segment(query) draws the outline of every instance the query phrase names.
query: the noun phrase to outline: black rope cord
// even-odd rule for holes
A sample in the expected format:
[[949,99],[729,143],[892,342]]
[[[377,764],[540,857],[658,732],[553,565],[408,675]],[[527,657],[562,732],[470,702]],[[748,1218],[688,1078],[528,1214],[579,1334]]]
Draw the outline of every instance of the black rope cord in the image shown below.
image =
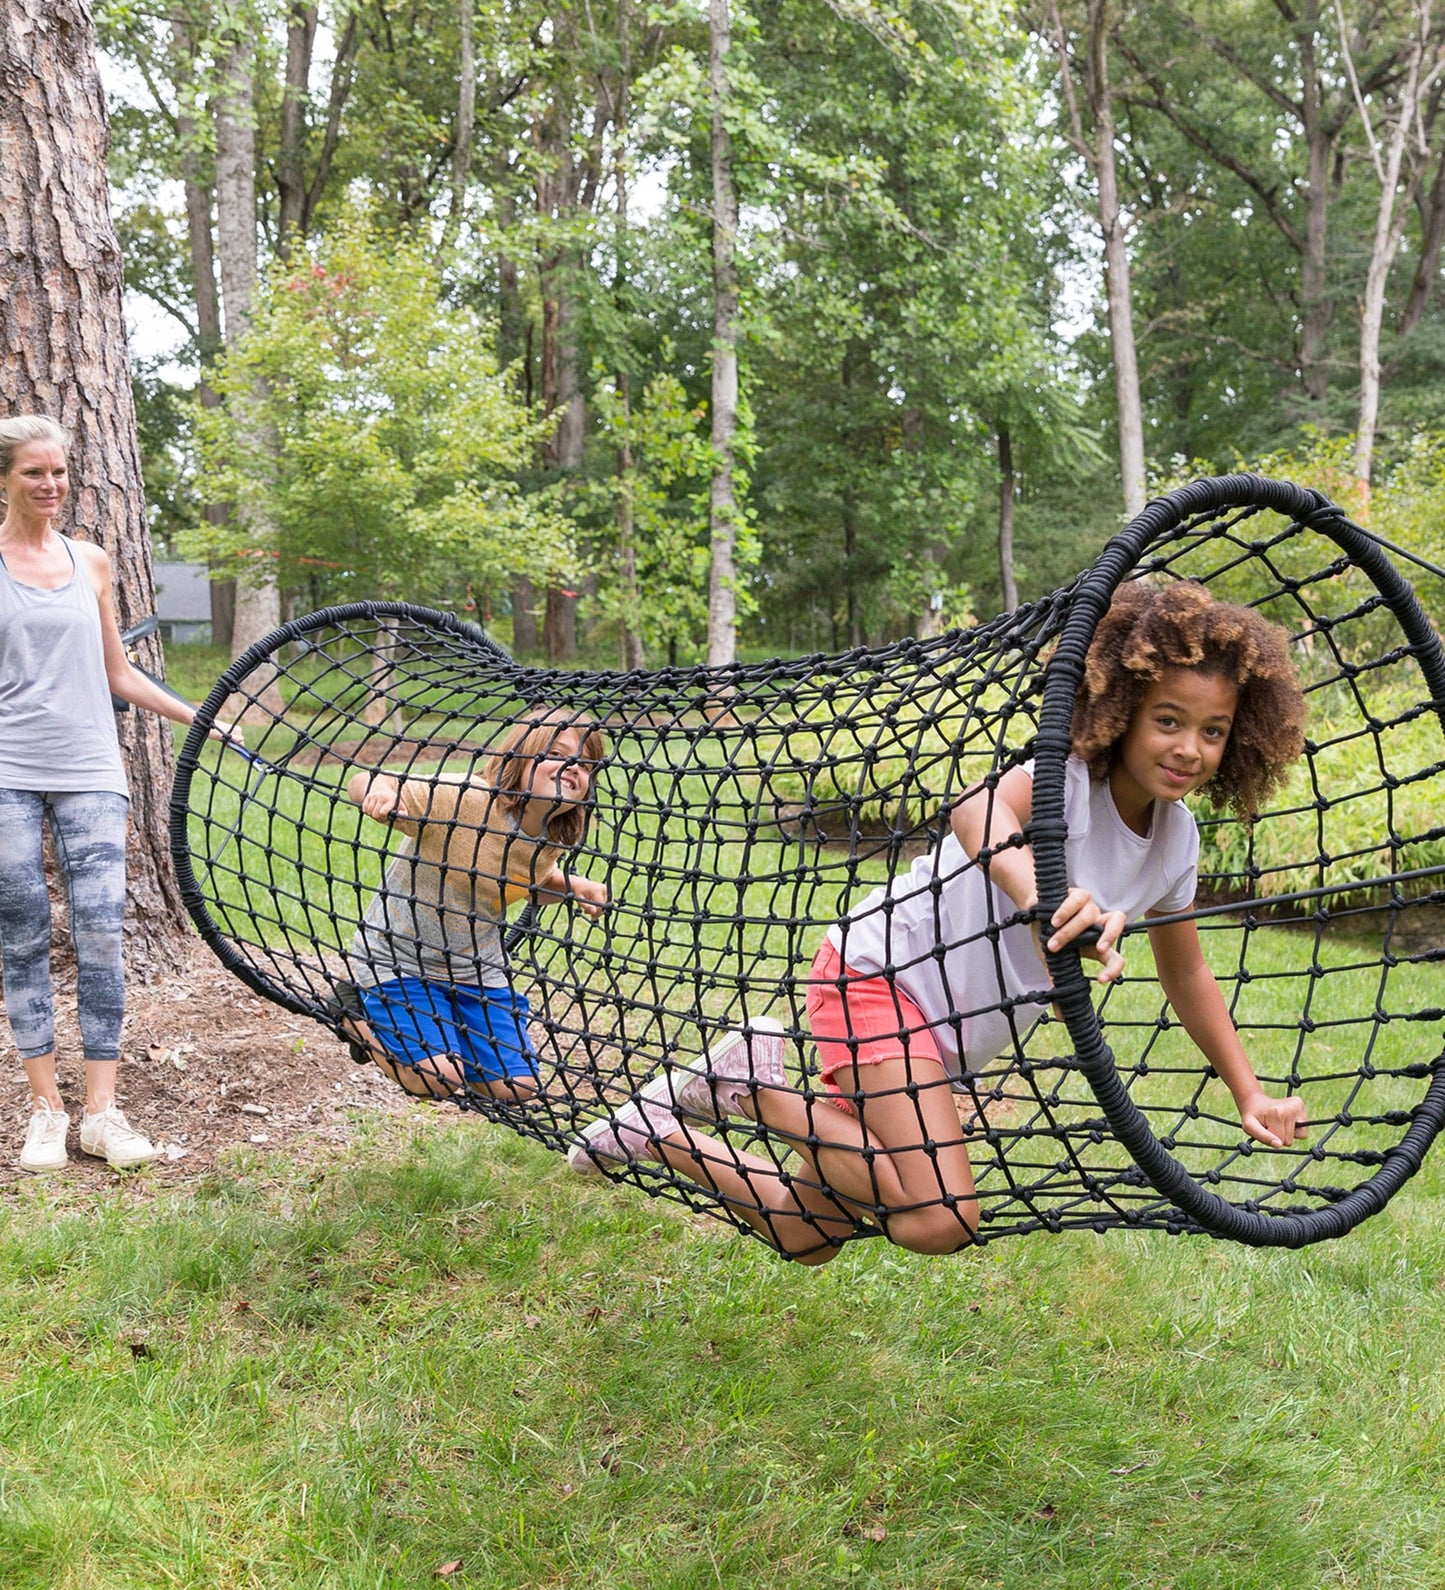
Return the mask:
[[[1253,1065],[1266,1089],[1304,1098],[1310,1136],[1276,1151],[1245,1138],[1230,1101],[1162,998],[1143,931],[1127,936],[1124,980],[1101,992],[1071,950],[1049,958],[1054,1009],[1031,1029],[1015,1001],[989,1007],[1014,1026],[1006,1051],[956,1085],[958,1127],[978,1184],[979,1241],[1037,1230],[1165,1229],[1289,1247],[1343,1234],[1380,1207],[1419,1166],[1445,1112],[1438,964],[1445,952],[1445,836],[1435,781],[1445,755],[1445,655],[1409,580],[1439,602],[1445,573],[1357,527],[1316,491],[1242,474],[1196,483],[1150,505],[1071,587],[971,630],[836,655],[728,667],[589,674],[520,667],[478,629],[444,613],[379,601],[326,610],[286,625],[238,659],[210,693],[182,752],[172,804],[172,847],[186,902],[206,942],[249,987],[357,1042],[356,985],[390,975],[386,966],[358,962],[358,928],[398,850],[399,834],[363,816],[344,791],[350,777],[377,768],[422,783],[476,776],[490,749],[532,704],[547,703],[601,728],[607,757],[593,775],[589,828],[564,867],[607,886],[612,903],[595,922],[573,902],[527,904],[506,932],[513,986],[529,999],[540,1081],[531,1097],[508,1098],[463,1085],[454,1100],[555,1149],[572,1149],[589,1124],[625,1109],[658,1076],[767,1017],[783,1024],[789,1077],[817,1118],[825,1103],[804,1007],[812,958],[827,928],[940,839],[962,791],[1034,759],[1033,845],[1043,916],[1066,893],[1064,794],[1072,703],[1095,626],[1124,579],[1202,579],[1220,598],[1252,604],[1289,631],[1310,706],[1307,748],[1287,788],[1251,827],[1191,802],[1201,832],[1200,893],[1192,917]],[[816,1185],[785,1134],[736,1115],[686,1122],[745,1168],[746,1184]],[[604,1165],[605,1173],[757,1233],[736,1202],[649,1154]],[[244,757],[206,742],[211,723],[244,715],[249,726]],[[884,1212],[854,1203],[848,1235],[873,1235]],[[981,936],[986,957],[1013,918],[999,916]]]

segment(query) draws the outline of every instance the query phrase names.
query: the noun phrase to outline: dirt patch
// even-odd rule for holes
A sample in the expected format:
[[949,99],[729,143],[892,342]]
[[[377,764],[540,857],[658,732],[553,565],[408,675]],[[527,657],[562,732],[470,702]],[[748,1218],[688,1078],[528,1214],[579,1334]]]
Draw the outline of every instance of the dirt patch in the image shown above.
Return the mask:
[[[347,1048],[324,1028],[254,995],[197,940],[182,974],[148,985],[129,982],[118,1094],[129,1121],[162,1148],[162,1155],[139,1176],[157,1186],[206,1175],[227,1150],[249,1146],[264,1154],[281,1149],[301,1159],[321,1158],[346,1145],[365,1115],[451,1116],[451,1109],[413,1101],[371,1066],[356,1066]],[[74,1123],[70,1138],[71,1165],[49,1179],[113,1182],[115,1172],[78,1152],[78,1127],[84,1092],[72,968],[60,967],[56,977],[57,1041],[61,1090]],[[23,1136],[30,1095],[7,1029],[0,1028],[5,1058],[0,1103],[0,1188],[26,1179],[15,1164]]]

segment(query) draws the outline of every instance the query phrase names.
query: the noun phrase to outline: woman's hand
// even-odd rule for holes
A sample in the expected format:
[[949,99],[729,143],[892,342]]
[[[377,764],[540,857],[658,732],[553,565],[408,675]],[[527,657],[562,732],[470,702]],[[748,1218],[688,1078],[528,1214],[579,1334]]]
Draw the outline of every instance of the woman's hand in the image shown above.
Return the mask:
[[606,885],[584,877],[568,875],[566,879],[567,892],[590,918],[596,919],[609,902],[609,892]]
[[246,749],[242,727],[239,720],[228,721],[214,720],[207,736],[213,740],[233,744],[242,750]]
[[1102,967],[1095,977],[1096,983],[1107,984],[1116,981],[1124,969],[1124,959],[1116,947],[1128,921],[1122,912],[1106,912],[1097,905],[1088,891],[1072,887],[1050,921],[1052,931],[1047,941],[1047,950],[1057,952],[1092,927],[1100,928],[1096,943],[1080,946],[1080,955],[1101,961]]
[[1244,1099],[1239,1105],[1241,1124],[1249,1136],[1271,1148],[1286,1146],[1307,1135],[1305,1120],[1306,1111],[1304,1101],[1296,1095],[1277,1100],[1260,1090]]

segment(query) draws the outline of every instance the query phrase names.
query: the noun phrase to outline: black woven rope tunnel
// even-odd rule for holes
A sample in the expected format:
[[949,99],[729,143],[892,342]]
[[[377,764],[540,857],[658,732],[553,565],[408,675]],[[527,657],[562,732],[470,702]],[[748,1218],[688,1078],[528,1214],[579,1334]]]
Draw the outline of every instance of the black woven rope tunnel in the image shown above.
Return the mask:
[[[500,735],[537,701],[600,724],[608,751],[594,778],[591,827],[567,867],[607,885],[614,902],[596,923],[565,902],[511,918],[512,981],[529,1000],[541,1082],[532,1098],[507,1100],[464,1087],[455,1099],[553,1148],[565,1148],[669,1066],[689,1063],[725,1033],[769,1015],[783,1021],[794,1082],[818,1087],[804,1004],[811,958],[829,924],[939,839],[962,791],[1032,757],[1036,792],[1030,833],[1045,912],[1066,892],[1064,785],[1073,697],[1094,628],[1122,580],[1199,578],[1221,597],[1254,605],[1290,632],[1310,705],[1309,744],[1289,787],[1250,828],[1193,802],[1203,842],[1195,919],[1251,1061],[1270,1091],[1299,1093],[1312,1123],[1308,1141],[1276,1152],[1245,1140],[1228,1099],[1162,1000],[1143,933],[1128,937],[1126,978],[1101,996],[1070,951],[1050,960],[1058,1009],[959,1085],[959,1122],[979,1187],[980,1241],[1033,1230],[1142,1228],[1214,1234],[1256,1245],[1297,1245],[1342,1234],[1381,1206],[1417,1168],[1445,1112],[1438,960],[1445,958],[1445,828],[1436,822],[1445,707],[1445,656],[1421,601],[1445,598],[1442,572],[1360,529],[1317,493],[1252,476],[1202,481],[1150,505],[1072,586],[975,629],[842,654],[727,668],[596,674],[522,668],[471,624],[406,604],[368,603],[323,611],[282,627],[238,660],[211,691],[182,753],[172,805],[172,847],[188,907],[207,943],[251,988],[350,1037],[346,989],[381,972],[357,963],[357,928],[396,852],[396,838],[345,798],[347,779],[377,766],[418,782],[473,776]],[[751,1231],[727,1202],[653,1159],[610,1174]],[[787,1144],[750,1121],[729,1120],[710,1130],[793,1175]],[[245,713],[247,757],[207,744],[209,725]]]

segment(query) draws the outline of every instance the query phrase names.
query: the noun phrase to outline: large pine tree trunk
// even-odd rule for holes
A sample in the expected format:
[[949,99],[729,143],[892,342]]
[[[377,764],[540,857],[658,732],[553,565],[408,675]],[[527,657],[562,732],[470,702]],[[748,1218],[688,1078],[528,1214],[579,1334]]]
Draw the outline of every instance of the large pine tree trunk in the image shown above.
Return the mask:
[[[153,612],[154,586],[122,301],[122,265],[111,216],[105,163],[109,123],[96,67],[93,19],[86,0],[7,0],[0,10],[0,251],[8,276],[0,301],[0,406],[6,414],[41,413],[55,417],[70,433],[71,533],[103,545],[114,564],[116,612],[123,628]],[[186,920],[169,862],[167,810],[173,763],[170,724],[151,714],[129,712],[121,718],[121,739],[130,783],[132,831],[128,854],[129,918],[126,945],[128,965],[143,976],[178,965]],[[142,643],[141,663],[157,673],[163,664],[155,638]]]

